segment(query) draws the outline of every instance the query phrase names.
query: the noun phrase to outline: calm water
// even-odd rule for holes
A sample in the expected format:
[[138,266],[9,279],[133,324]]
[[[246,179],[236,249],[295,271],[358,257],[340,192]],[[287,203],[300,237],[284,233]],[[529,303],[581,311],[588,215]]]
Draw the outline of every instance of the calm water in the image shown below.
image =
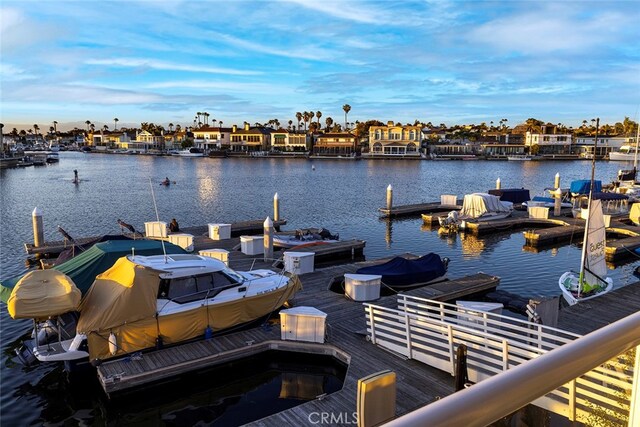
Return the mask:
[[[496,179],[501,178],[502,188],[528,188],[533,196],[552,184],[559,171],[564,188],[574,179],[589,179],[591,162],[405,161],[311,161],[295,159],[200,159],[71,153],[61,153],[60,163],[44,167],[0,171],[0,210],[2,225],[0,236],[0,280],[25,272],[23,243],[32,241],[31,213],[36,206],[43,214],[46,240],[62,240],[56,229],[59,224],[74,237],[119,233],[118,218],[144,231],[144,222],[156,220],[151,190],[155,193],[160,220],[168,221],[175,216],[182,227],[272,217],[273,196],[277,191],[280,201],[280,215],[288,221],[286,229],[322,226],[344,238],[366,239],[365,256],[370,259],[408,252],[419,254],[434,252],[450,258],[449,277],[455,278],[480,271],[501,277],[500,288],[526,297],[558,295],[557,279],[564,270],[579,268],[579,235],[569,244],[536,252],[525,250],[522,232],[507,232],[483,238],[468,236],[440,236],[437,231],[423,227],[420,218],[386,221],[379,218],[377,208],[385,205],[387,185],[392,184],[394,191],[394,205],[438,201],[441,194],[465,194],[494,188]],[[3,304],[0,308],[0,328],[3,356],[1,375],[1,418],[4,425],[104,423],[109,417],[100,403],[100,396],[77,393],[66,385],[59,370],[41,366],[27,369],[11,361],[14,344],[29,330],[30,322],[11,320]],[[610,268],[616,288],[634,282],[633,269],[640,263],[634,259]],[[596,178],[608,184],[624,164],[618,162],[597,162]],[[158,185],[165,175],[177,183],[168,187]],[[81,183],[75,186],[72,182],[74,168],[78,170]]]

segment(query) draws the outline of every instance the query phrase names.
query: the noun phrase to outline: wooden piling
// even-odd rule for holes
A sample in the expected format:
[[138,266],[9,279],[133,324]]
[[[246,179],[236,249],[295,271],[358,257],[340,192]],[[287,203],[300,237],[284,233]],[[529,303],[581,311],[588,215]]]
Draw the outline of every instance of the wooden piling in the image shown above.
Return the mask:
[[273,243],[273,223],[268,216],[264,222],[264,235],[263,239],[264,249],[264,261],[268,262],[273,259],[274,254]]
[[44,244],[44,240],[43,221],[41,213],[36,206],[32,213],[32,219],[34,238],[34,247],[40,247]]

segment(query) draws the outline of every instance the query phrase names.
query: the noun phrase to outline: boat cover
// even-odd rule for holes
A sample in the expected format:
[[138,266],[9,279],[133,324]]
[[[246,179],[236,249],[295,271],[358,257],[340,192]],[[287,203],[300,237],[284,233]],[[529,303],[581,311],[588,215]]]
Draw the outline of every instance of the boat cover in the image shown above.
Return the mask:
[[411,260],[397,256],[385,263],[361,268],[355,272],[359,274],[382,275],[381,281],[388,286],[393,287],[399,287],[408,286],[418,283],[423,283],[431,281],[446,274],[447,270],[445,263],[441,260],[440,256],[434,253],[429,253],[415,260]]
[[472,193],[464,196],[462,208],[460,212],[460,216],[471,218],[478,218],[487,213],[492,212],[508,212],[512,209],[505,204],[501,202],[499,197],[494,195],[483,193]]
[[[590,188],[590,180],[576,180],[571,182],[570,187],[570,192],[573,194],[584,194],[588,195]],[[594,192],[602,192],[602,184],[600,180],[594,180]]]
[[42,320],[68,312],[76,310],[81,298],[81,293],[68,276],[61,272],[54,270],[36,270],[28,273],[21,278],[13,288],[8,299],[8,311],[12,318],[17,319],[27,318],[31,319]]
[[[114,264],[117,259],[133,252],[137,255],[158,255],[163,253],[162,242],[155,240],[114,240],[95,244],[84,252],[68,261],[53,267],[52,269],[62,272],[69,276],[83,295],[90,287],[98,274],[104,272]],[[21,276],[2,281],[0,285],[0,298],[3,302],[7,302],[12,290]],[[164,247],[167,254],[188,253],[178,246],[165,241]]]
[[[273,312],[281,306],[301,288],[301,283],[297,276],[287,277],[287,284],[276,291],[242,297],[220,302],[215,302],[208,306],[203,303],[192,305],[184,310],[158,316],[157,298],[160,276],[166,272],[135,264],[126,257],[122,257],[107,271],[99,275],[79,306],[80,315],[76,330],[87,336],[90,359],[106,359],[154,347],[159,336],[164,344],[169,345],[204,336],[206,328],[210,328],[215,332],[256,320]],[[116,338],[117,354],[112,354],[108,343],[112,332]]]
[[488,191],[489,194],[494,195],[499,197],[501,201],[508,201],[514,203],[522,203],[530,200],[530,193],[528,189],[520,188],[521,189],[516,188],[512,189],[492,189]]

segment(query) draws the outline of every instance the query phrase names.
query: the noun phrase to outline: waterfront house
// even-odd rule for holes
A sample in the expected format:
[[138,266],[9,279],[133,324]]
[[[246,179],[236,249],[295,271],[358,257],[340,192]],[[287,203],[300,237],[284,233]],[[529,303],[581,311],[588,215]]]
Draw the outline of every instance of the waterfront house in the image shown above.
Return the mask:
[[313,147],[313,154],[319,156],[354,156],[358,153],[357,146],[357,139],[354,134],[346,132],[330,132],[318,136]]
[[290,152],[308,152],[310,149],[306,133],[291,131],[281,128],[271,133],[272,140],[271,147],[271,151]]
[[198,148],[202,149],[206,151],[215,150],[229,149],[231,144],[231,138],[232,128],[212,127],[206,125],[193,130],[194,145]]
[[[600,135],[598,138],[598,142],[596,150],[596,158],[603,158],[613,151],[619,151],[622,146],[630,146],[635,147],[635,137],[627,137]],[[595,136],[581,136],[575,138],[573,151],[581,157],[584,158],[590,158],[594,151],[593,149],[595,144]]]
[[369,129],[369,151],[371,155],[392,157],[396,156],[408,156],[419,157],[422,138],[422,129],[418,126],[395,124],[390,120],[386,126],[371,126]]
[[241,153],[267,151],[271,146],[271,134],[274,130],[264,127],[256,127],[250,128],[250,124],[245,122],[243,129],[238,129],[236,125],[233,125],[230,137],[230,152]]
[[525,135],[525,146],[529,147],[529,153],[536,155],[567,155],[571,154],[572,142],[572,135],[567,133],[560,134],[556,133],[558,127],[554,125],[543,125],[541,128],[541,132],[527,131]]

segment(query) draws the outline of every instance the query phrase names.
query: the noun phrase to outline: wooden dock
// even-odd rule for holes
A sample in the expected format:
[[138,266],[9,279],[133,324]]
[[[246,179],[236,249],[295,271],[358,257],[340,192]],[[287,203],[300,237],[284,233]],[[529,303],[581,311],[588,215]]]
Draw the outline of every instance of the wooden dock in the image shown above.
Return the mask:
[[[239,332],[217,336],[211,339],[181,345],[145,353],[140,357],[107,361],[98,367],[98,374],[106,393],[113,393],[171,377],[185,372],[223,363],[236,358],[243,357],[268,349],[274,349],[313,353],[330,354],[349,365],[343,387],[340,391],[256,421],[252,424],[261,426],[306,425],[309,421],[309,414],[316,412],[343,413],[353,414],[356,410],[356,395],[358,379],[385,369],[392,369],[398,377],[396,415],[401,415],[454,392],[454,378],[448,373],[432,368],[413,360],[406,360],[369,342],[366,337],[366,323],[362,303],[352,301],[342,294],[327,290],[328,285],[335,277],[373,263],[369,261],[328,267],[300,276],[303,288],[292,301],[295,306],[313,306],[327,314],[326,324],[327,338],[325,344],[301,342],[281,341],[279,324],[268,327],[259,327]],[[442,282],[407,292],[408,294],[447,301],[495,288],[499,283],[499,278],[481,273],[466,277]],[[231,258],[231,266],[238,268],[249,261],[247,256],[240,254]],[[396,296],[380,297],[376,303],[395,306]],[[265,268],[258,263],[254,268]]]
[[[62,241],[45,242],[45,244],[37,247],[32,243],[25,243],[24,246],[28,255],[41,254],[56,255],[74,246],[72,241],[66,239]],[[249,235],[262,233],[264,229],[264,220],[252,220],[233,223],[231,225],[231,236],[236,237],[245,234]],[[182,228],[181,232],[193,234],[194,236],[208,233],[208,225],[203,226],[187,227]],[[92,237],[73,238],[78,245],[84,245],[93,242],[103,236],[96,236]],[[286,225],[287,220],[273,221],[275,230],[279,230],[282,225]],[[144,233],[134,233],[138,237],[144,237]],[[130,233],[125,234],[134,237]]]
[[386,208],[377,208],[383,218],[414,216],[418,216],[422,214],[449,212],[452,210],[461,209],[461,201],[459,201],[459,205],[455,206],[449,205],[443,205],[439,202],[432,202],[428,203],[394,206],[390,209]]

